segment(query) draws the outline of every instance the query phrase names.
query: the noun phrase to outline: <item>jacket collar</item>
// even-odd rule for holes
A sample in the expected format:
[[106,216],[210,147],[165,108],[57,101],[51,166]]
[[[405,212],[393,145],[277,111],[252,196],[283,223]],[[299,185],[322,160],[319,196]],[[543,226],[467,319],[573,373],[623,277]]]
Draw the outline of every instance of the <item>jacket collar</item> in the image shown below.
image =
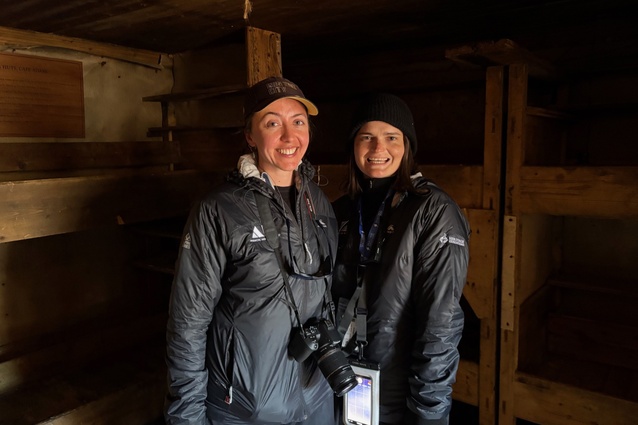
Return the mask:
[[[228,180],[249,188],[256,189],[264,192],[268,192],[261,182],[264,182],[266,187],[274,189],[274,185],[266,172],[260,172],[257,166],[255,159],[251,154],[246,154],[239,157],[237,169],[228,176]],[[305,183],[314,177],[315,171],[311,164],[304,158],[298,166],[294,173],[294,179],[297,190],[300,192],[304,189]]]

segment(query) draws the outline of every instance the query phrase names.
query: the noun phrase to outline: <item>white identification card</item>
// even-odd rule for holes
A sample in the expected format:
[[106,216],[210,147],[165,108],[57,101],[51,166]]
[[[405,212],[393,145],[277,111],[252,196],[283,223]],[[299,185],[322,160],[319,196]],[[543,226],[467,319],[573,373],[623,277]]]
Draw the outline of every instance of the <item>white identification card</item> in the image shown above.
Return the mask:
[[352,368],[357,377],[358,385],[343,396],[343,423],[346,425],[378,425],[379,421],[379,384],[380,372],[378,366],[356,361],[351,361]]

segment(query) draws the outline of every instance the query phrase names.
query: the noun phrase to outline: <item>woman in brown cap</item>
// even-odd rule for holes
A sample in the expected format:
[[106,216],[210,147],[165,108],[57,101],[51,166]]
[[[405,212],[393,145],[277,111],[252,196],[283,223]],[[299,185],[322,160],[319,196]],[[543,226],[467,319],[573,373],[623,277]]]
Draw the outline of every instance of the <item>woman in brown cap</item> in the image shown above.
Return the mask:
[[318,368],[311,347],[293,347],[290,342],[309,333],[307,344],[312,345],[314,325],[333,318],[329,288],[336,242],[336,221],[328,200],[312,180],[314,170],[304,158],[309,142],[309,115],[317,115],[317,109],[290,80],[273,77],[259,82],[248,90],[245,100],[245,138],[253,153],[240,157],[238,165],[225,182],[194,207],[185,228],[172,289],[167,334],[169,392],[165,416],[168,424],[288,424],[325,425],[333,423],[333,392],[346,390],[357,384],[348,383],[347,369],[342,381],[329,383]]

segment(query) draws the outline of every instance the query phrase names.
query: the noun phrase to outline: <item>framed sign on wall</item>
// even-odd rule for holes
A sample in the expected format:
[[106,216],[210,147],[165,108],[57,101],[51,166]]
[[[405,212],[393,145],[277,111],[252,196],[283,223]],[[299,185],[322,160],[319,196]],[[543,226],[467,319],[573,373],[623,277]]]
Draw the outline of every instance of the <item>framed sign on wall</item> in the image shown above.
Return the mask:
[[76,61],[7,53],[0,53],[0,137],[43,137],[66,138],[85,138],[85,129],[83,75],[82,62]]

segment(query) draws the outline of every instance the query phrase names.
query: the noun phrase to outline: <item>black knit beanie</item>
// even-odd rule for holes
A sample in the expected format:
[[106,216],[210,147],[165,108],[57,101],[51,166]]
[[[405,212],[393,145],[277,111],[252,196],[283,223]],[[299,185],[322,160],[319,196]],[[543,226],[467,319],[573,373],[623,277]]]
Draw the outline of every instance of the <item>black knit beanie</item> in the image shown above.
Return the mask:
[[383,121],[401,130],[408,139],[413,154],[415,154],[418,146],[413,116],[407,104],[401,99],[395,95],[383,93],[379,93],[365,97],[354,112],[352,123],[352,128],[349,141],[352,142],[357,133],[364,124],[371,121]]

